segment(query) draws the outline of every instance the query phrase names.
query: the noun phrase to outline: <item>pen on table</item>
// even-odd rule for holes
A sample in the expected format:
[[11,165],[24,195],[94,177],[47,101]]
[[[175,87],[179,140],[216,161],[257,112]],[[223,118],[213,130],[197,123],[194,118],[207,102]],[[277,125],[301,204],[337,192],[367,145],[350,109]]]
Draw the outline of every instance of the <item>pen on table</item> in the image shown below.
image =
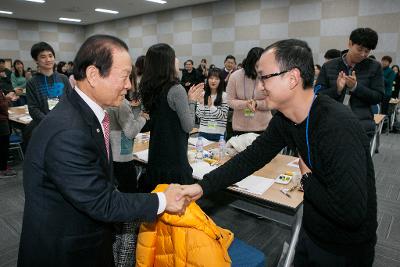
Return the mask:
[[291,195],[282,188],[280,190],[281,194],[282,193],[288,197],[291,198]]

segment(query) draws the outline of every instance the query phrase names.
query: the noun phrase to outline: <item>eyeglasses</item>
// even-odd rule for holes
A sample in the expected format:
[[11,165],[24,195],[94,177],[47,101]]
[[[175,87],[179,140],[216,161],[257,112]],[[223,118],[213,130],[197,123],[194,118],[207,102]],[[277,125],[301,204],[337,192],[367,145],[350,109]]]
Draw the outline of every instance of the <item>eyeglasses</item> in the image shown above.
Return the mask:
[[268,74],[264,75],[258,75],[258,80],[263,81],[264,81],[270,78],[281,75],[290,71],[291,70],[284,70],[286,71],[282,71],[277,73]]

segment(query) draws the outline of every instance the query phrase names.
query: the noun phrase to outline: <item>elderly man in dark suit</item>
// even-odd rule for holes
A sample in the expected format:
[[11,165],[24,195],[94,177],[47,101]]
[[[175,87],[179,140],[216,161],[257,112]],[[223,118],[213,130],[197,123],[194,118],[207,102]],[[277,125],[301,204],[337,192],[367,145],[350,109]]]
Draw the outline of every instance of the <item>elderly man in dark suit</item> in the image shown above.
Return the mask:
[[25,159],[24,170],[25,206],[18,262],[18,266],[114,266],[112,254],[112,222],[131,221],[135,220],[154,221],[159,214],[165,211],[182,213],[187,202],[178,200],[181,190],[175,185],[170,186],[165,192],[156,194],[136,194],[122,193],[116,190],[113,181],[112,155],[109,144],[109,126],[108,115],[104,110],[107,106],[119,106],[131,84],[129,78],[132,64],[127,45],[117,38],[104,35],[95,35],[86,40],[76,55],[75,62],[74,76],[77,82],[75,89],[66,92],[57,106],[42,121],[33,134]]

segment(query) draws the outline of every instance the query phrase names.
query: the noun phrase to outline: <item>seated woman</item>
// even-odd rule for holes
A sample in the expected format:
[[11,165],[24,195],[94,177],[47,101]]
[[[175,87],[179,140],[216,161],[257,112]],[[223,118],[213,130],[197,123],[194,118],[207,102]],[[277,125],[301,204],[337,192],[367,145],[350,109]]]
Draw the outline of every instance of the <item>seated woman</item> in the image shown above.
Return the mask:
[[205,88],[205,93],[203,98],[201,98],[197,104],[196,114],[200,121],[199,136],[200,136],[212,141],[218,141],[221,135],[224,136],[226,128],[227,118],[228,111],[229,109],[226,98],[226,94],[224,91],[224,81],[222,78],[222,72],[219,68],[214,68],[209,71]]

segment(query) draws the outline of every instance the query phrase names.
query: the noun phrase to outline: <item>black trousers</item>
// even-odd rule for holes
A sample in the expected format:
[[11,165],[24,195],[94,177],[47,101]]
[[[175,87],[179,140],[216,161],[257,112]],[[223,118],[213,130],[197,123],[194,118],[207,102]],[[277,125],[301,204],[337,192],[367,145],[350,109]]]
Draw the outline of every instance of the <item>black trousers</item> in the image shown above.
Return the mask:
[[372,266],[374,258],[374,247],[372,244],[370,248],[352,255],[348,256],[340,256],[332,253],[323,249],[313,242],[305,232],[303,229],[301,229],[295,255],[294,262],[294,267],[361,267],[367,267]]
[[0,136],[0,171],[3,171],[7,169],[7,165],[9,153],[9,135],[4,135]]
[[114,175],[118,182],[118,190],[122,192],[129,193],[133,193],[137,192],[137,175],[133,160],[132,161],[126,162],[113,162],[114,170]]

